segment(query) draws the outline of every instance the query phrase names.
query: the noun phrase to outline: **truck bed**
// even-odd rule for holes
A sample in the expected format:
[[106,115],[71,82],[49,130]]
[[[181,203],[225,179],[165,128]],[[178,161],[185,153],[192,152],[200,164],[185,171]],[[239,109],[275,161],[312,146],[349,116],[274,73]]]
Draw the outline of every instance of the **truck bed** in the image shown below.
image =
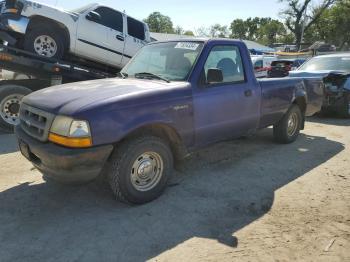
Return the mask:
[[323,98],[324,85],[322,79],[318,78],[292,78],[286,77],[288,78],[262,79],[258,80],[262,90],[261,111],[261,115],[260,128],[264,128],[268,126],[282,118],[292,101],[300,94],[306,94],[307,101],[305,107],[305,116],[311,116],[320,111]]

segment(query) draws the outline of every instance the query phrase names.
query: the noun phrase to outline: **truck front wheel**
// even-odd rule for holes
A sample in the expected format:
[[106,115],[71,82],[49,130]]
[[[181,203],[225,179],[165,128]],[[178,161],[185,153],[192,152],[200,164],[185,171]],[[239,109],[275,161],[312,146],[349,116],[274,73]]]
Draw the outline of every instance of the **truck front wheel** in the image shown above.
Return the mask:
[[107,173],[108,180],[113,192],[118,200],[124,202],[134,204],[143,204],[151,201],[159,197],[166,187],[169,178],[173,169],[173,156],[168,144],[160,138],[152,136],[142,136],[142,137],[126,141],[118,145],[108,164]]
[[274,126],[273,131],[274,137],[276,142],[286,144],[291,143],[295,141],[299,135],[302,127],[302,123],[303,119],[302,114],[300,109],[298,105],[293,105],[279,122],[275,125]]
[[60,32],[56,30],[51,27],[43,25],[36,25],[31,28],[25,37],[24,44],[24,50],[43,56],[50,58],[62,59],[65,53],[65,48],[66,50],[64,38]]
[[15,126],[19,124],[19,113],[20,103],[23,97],[31,93],[30,89],[21,86],[13,85],[5,85],[0,87],[0,129],[7,132],[13,132]]

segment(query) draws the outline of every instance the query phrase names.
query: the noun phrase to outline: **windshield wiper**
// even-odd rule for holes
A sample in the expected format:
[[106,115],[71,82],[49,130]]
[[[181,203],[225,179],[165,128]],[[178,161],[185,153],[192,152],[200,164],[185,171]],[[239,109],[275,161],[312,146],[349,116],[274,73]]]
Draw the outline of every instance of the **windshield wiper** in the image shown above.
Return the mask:
[[167,79],[163,77],[152,73],[146,72],[139,72],[141,73],[136,73],[135,76],[137,78],[150,78],[162,80],[168,83],[169,83],[171,82]]
[[123,78],[124,79],[128,78],[128,74],[126,73],[120,72],[119,71],[117,75]]

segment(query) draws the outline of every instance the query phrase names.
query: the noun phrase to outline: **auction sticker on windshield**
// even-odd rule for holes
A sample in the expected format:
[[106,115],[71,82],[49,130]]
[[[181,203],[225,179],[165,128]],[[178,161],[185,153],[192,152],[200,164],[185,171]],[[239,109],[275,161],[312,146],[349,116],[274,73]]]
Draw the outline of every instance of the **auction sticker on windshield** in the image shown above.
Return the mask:
[[193,50],[197,50],[197,49],[199,45],[198,43],[188,42],[180,42],[174,47],[177,49],[184,49]]

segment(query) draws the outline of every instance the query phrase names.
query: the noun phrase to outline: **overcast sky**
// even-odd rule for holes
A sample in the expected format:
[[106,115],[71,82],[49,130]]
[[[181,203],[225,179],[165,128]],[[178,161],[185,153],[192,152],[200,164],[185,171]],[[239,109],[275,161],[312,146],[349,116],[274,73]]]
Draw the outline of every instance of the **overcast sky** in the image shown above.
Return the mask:
[[[267,17],[278,18],[278,15],[283,6],[276,0],[191,0],[141,0],[126,0],[122,1],[116,0],[99,0],[98,2],[112,7],[121,11],[125,11],[130,15],[136,18],[141,19],[146,18],[152,11],[158,11],[166,15],[170,16],[175,26],[179,25],[186,30],[194,30],[202,26],[208,26],[217,23],[228,25],[236,18],[245,18],[258,16],[261,17]],[[75,8],[91,3],[96,1],[76,0],[36,0],[40,2],[58,6],[69,10]]]

